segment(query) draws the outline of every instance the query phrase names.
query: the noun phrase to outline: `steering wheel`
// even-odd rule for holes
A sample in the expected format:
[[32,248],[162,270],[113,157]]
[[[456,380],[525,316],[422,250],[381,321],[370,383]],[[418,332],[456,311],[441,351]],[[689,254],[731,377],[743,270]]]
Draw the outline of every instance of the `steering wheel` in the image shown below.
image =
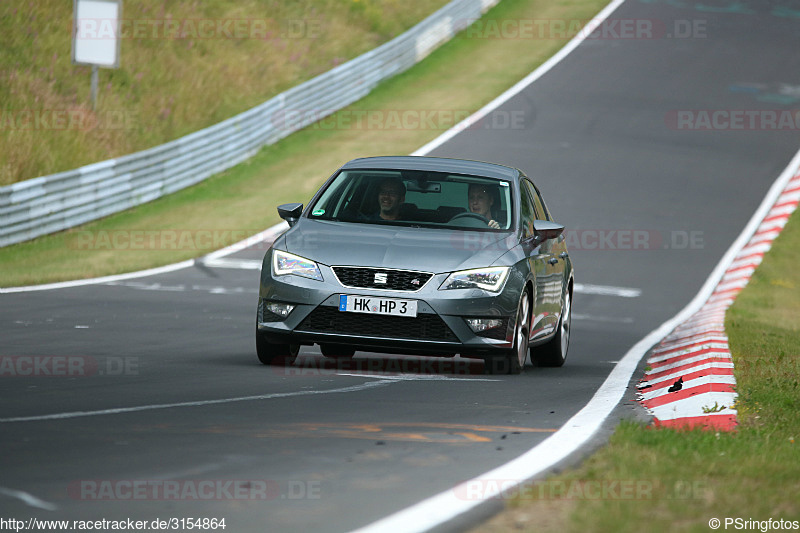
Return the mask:
[[473,227],[480,227],[473,223],[479,221],[484,225],[488,226],[489,222],[487,218],[480,214],[472,212],[462,212],[452,217],[448,223],[452,223],[460,219],[464,219],[465,222],[470,221],[466,226]]

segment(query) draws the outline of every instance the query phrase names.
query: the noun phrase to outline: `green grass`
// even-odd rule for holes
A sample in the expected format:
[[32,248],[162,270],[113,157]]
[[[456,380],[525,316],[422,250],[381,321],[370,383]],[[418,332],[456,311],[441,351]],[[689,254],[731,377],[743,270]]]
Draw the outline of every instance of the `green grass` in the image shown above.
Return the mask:
[[[513,500],[507,511],[478,529],[482,531],[620,531],[710,531],[708,521],[712,518],[736,518],[760,520],[800,520],[800,337],[800,245],[800,211],[796,211],[747,286],[727,313],[726,328],[734,361],[737,384],[739,428],[732,433],[697,430],[685,431],[655,429],[630,422],[620,424],[607,446],[576,468],[546,481],[544,487],[561,486],[575,480],[598,483],[602,480],[641,482],[653,491],[637,501],[612,498],[593,501],[579,498],[534,498]],[[538,522],[546,514],[546,524]]]
[[[90,67],[71,65],[71,26],[73,2],[63,0],[39,0],[28,2],[0,1],[0,147],[0,186],[56,172],[156,146],[240,113],[293,86],[369,50],[403,32],[445,4],[448,0],[276,0],[268,2],[253,0],[174,1],[144,0],[124,3],[120,65],[119,69],[101,69],[97,112],[90,107]],[[58,112],[65,118],[60,126],[53,121]],[[177,26],[160,30],[168,20]]]
[[[85,237],[128,234],[134,231],[192,232],[197,230],[234,231],[239,236],[266,228],[279,221],[275,206],[290,201],[306,202],[323,181],[346,160],[362,156],[410,153],[437,136],[453,124],[446,119],[446,111],[464,114],[477,110],[538,66],[565,44],[566,39],[542,39],[488,38],[480,32],[464,32],[413,68],[381,85],[374,93],[339,114],[348,117],[365,112],[385,118],[393,111],[421,112],[439,109],[445,113],[431,127],[413,128],[329,127],[339,122],[333,118],[294,134],[275,145],[263,149],[252,159],[198,185],[147,204],[78,228],[0,249],[0,269],[3,273],[2,286],[12,286],[91,277],[148,268],[198,256],[211,251],[188,246],[171,249],[128,250],[123,248],[92,250],[82,245]],[[556,4],[547,0],[505,0],[487,15],[497,20],[589,19],[606,4],[606,0],[570,0]]]

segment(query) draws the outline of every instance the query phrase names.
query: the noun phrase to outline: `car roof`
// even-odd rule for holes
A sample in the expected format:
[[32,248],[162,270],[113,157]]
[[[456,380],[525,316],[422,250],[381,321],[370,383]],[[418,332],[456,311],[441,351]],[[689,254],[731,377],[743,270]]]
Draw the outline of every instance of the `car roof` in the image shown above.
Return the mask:
[[497,164],[469,160],[419,156],[380,156],[354,159],[343,165],[342,170],[365,169],[382,169],[417,170],[437,172],[444,172],[471,175],[508,180],[517,180],[522,173],[518,169]]

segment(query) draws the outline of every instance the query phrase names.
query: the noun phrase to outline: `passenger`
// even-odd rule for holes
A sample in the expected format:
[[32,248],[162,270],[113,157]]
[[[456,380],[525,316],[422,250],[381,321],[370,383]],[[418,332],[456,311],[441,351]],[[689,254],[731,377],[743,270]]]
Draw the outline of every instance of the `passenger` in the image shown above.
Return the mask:
[[489,227],[496,229],[500,229],[500,225],[494,218],[492,211],[494,204],[494,198],[491,192],[491,186],[479,184],[470,184],[468,192],[468,205],[470,212],[478,214],[484,217],[487,221]]

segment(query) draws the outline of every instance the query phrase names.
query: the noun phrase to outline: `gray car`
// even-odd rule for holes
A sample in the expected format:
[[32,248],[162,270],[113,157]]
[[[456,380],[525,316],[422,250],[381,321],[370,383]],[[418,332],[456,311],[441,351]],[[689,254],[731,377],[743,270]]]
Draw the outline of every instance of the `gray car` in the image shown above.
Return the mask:
[[292,364],[300,345],[319,344],[325,357],[351,358],[356,350],[434,356],[454,356],[484,359],[486,373],[520,373],[530,352],[532,362],[541,366],[562,366],[566,359],[570,337],[573,270],[563,234],[564,227],[554,222],[536,186],[520,170],[495,164],[453,159],[408,156],[360,158],[346,163],[322,186],[305,209],[302,204],[279,205],[278,213],[291,227],[272,244],[263,259],[257,314],[256,348],[259,360],[265,364]]

